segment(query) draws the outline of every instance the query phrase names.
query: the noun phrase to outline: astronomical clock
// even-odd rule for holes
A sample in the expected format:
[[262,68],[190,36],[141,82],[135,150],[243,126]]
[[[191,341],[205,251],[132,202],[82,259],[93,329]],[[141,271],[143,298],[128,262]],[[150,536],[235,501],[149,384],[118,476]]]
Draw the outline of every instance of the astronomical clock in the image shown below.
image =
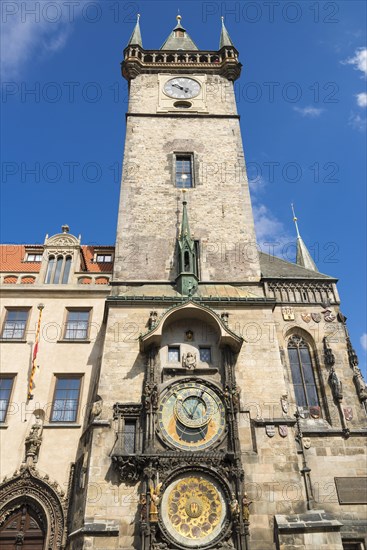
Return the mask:
[[[159,319],[152,311],[147,333],[141,337],[141,348],[146,360],[146,373],[141,404],[115,404],[115,416],[121,429],[112,458],[122,480],[139,484],[140,502],[140,516],[143,550],[160,549],[170,550],[201,549],[246,549],[248,530],[246,499],[243,489],[244,479],[239,444],[237,420],[240,393],[235,378],[236,355],[242,342],[213,311],[192,302],[172,308]],[[135,446],[127,454],[126,439],[133,422],[139,428]],[[168,85],[175,90],[175,81]]]

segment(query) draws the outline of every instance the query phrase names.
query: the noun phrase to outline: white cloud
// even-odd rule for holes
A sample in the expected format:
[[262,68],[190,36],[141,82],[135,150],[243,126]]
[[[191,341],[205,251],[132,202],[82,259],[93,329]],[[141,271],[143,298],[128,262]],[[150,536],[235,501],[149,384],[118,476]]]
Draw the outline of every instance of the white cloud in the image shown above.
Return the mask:
[[362,347],[366,352],[367,350],[367,333],[364,333],[360,338],[360,343]]
[[296,105],[293,109],[304,117],[315,118],[319,117],[322,114],[323,110],[322,108],[316,108],[311,106],[303,107],[305,108],[296,107]]
[[342,64],[350,64],[354,66],[355,70],[359,70],[360,71],[366,76],[367,76],[367,48],[358,48],[355,52],[354,56],[344,61],[342,61]]
[[348,124],[353,128],[360,131],[364,131],[365,130],[367,125],[367,121],[366,117],[363,117],[358,114],[352,113],[349,118]]
[[251,195],[257,242],[261,251],[277,256],[288,261],[294,261],[296,241],[294,236],[288,234],[283,222],[277,218],[261,200],[260,197],[265,190],[267,183],[262,176],[257,176],[249,180],[249,184]]
[[1,24],[1,46],[2,54],[1,75],[3,79],[17,78],[24,70],[28,63],[33,63],[39,58],[52,55],[64,47],[72,29],[72,24],[76,18],[80,17],[86,0],[82,0],[75,4],[72,12],[64,0],[54,0],[46,5],[36,0],[27,0],[27,2],[17,0],[6,4],[10,6],[3,10]]
[[366,107],[367,105],[367,93],[365,92],[363,92],[356,95],[357,99],[357,102],[358,106],[362,107]]

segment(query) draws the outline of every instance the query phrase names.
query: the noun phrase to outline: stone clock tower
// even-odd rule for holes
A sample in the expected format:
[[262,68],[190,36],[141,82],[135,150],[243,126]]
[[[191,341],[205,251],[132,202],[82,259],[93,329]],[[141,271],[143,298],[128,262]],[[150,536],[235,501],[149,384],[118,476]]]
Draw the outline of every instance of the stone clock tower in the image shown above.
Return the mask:
[[[175,27],[159,50],[144,50],[138,21],[124,54],[122,73],[130,86],[121,192],[111,293],[106,300],[103,355],[91,398],[97,404],[81,440],[76,466],[71,547],[158,550],[216,549],[261,550],[280,548],[321,548],[324,543],[341,550],[340,523],[322,510],[308,516],[315,500],[302,434],[310,428],[316,449],[318,436],[322,450],[329,427],[334,437],[343,438],[349,429],[333,386],[327,384],[333,368],[326,332],[313,342],[303,323],[338,322],[344,333],[341,349],[345,374],[344,392],[356,401],[355,422],[363,422],[363,395],[358,402],[346,358],[348,343],[344,316],[337,318],[339,301],[334,279],[317,271],[300,236],[296,265],[258,253],[233,84],[242,71],[237,52],[223,23],[218,51],[199,50],[182,25],[179,15]],[[293,546],[286,517],[303,526],[301,546]],[[318,520],[326,537],[307,540],[307,529],[319,532]],[[297,487],[299,500],[289,498],[285,487]],[[308,369],[307,383],[296,374],[296,368]],[[317,463],[313,465],[316,475],[322,476]],[[327,364],[317,358],[329,357]],[[269,483],[275,489],[268,495]]]

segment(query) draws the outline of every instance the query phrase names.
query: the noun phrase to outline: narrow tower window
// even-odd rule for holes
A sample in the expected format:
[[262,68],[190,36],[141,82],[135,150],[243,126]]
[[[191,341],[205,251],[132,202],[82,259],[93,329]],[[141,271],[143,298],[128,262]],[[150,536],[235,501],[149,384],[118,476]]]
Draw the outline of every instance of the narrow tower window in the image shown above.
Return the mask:
[[192,155],[176,155],[176,187],[181,188],[189,188],[193,187],[192,174]]

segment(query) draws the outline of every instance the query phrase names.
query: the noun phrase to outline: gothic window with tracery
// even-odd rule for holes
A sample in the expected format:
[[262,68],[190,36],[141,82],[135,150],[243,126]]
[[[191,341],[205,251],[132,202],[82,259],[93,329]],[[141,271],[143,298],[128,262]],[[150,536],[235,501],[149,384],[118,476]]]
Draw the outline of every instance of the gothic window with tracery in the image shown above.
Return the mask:
[[313,366],[309,347],[303,338],[298,335],[293,335],[288,342],[288,353],[291,370],[292,378],[295,394],[296,402],[298,406],[303,407],[319,406],[319,402],[315,380]]

